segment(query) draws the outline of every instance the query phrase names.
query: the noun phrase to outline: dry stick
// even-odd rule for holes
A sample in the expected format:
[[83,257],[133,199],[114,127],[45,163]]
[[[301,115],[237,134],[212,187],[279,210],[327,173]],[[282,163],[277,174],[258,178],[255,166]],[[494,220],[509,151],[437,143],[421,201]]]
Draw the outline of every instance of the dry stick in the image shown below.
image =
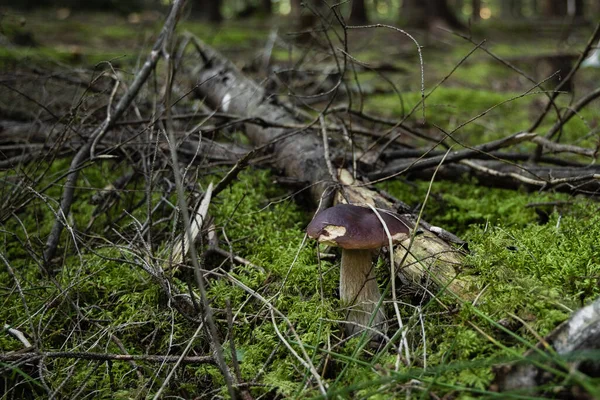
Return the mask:
[[[416,39],[407,32],[399,28],[390,25],[380,24],[371,24],[373,25],[353,26],[345,26],[345,29],[359,29],[382,28],[390,29],[400,33],[406,36],[415,44],[419,58],[421,85],[421,100],[410,110],[408,114],[404,115],[403,119],[394,124],[394,127],[399,126],[407,120],[415,111],[421,105],[423,119],[425,119],[425,100],[432,92],[425,94],[424,62],[420,46]],[[370,146],[368,150],[371,150],[376,145],[378,141],[384,138],[392,132],[393,128],[392,128],[378,139],[374,144]]]
[[[411,170],[418,170],[433,167],[441,160],[442,156],[426,159],[408,162],[392,168],[368,175],[370,179],[386,180]],[[449,133],[444,132],[446,136],[451,137],[454,141],[463,146],[468,147],[454,139],[451,135],[468,124],[482,117],[494,109],[504,104],[521,98],[528,95],[533,94],[532,91],[543,83],[543,81],[519,95],[501,102],[490,107],[479,114],[460,124]],[[470,157],[467,155],[469,151],[475,151],[473,154],[484,152],[488,152],[492,150],[497,150],[494,146],[500,143],[501,147],[505,147],[508,145],[502,144],[502,140],[512,140],[512,137],[527,133],[518,133],[504,139],[500,139],[489,143],[464,150],[451,155],[449,161],[455,161]],[[487,146],[492,145],[492,149],[483,150],[477,148],[483,146]],[[419,167],[414,167],[418,161]],[[438,141],[439,145],[443,141]],[[507,144],[512,146],[512,143]]]
[[256,270],[262,273],[266,273],[265,272],[264,268],[260,266],[255,264],[248,260],[238,255],[224,249],[223,249],[217,245],[211,245],[209,249],[210,252],[213,252],[233,261],[234,262]]
[[[379,123],[390,126],[393,128],[400,128],[417,137],[427,141],[437,143],[439,139],[430,137],[424,133],[406,125],[401,121],[370,115],[363,112],[350,109],[346,106],[338,106],[336,107],[331,107],[328,111],[328,113],[332,113],[343,112],[351,114],[370,122]],[[380,138],[386,135],[375,132],[366,132],[361,130],[359,131],[353,129],[350,131],[357,133],[368,135],[373,137]],[[426,95],[426,97],[431,94],[431,92]]]
[[[573,117],[580,110],[592,101],[600,97],[600,88],[597,89],[580,99],[573,107],[569,108],[561,120],[556,122],[554,126],[549,130],[545,137],[541,137],[533,133],[518,133],[507,138],[499,140],[482,145],[473,147],[472,149],[462,150],[449,155],[447,159],[450,163],[458,161],[463,164],[487,174],[502,177],[510,177],[525,183],[545,188],[562,184],[575,183],[593,179],[598,179],[598,174],[589,174],[575,177],[556,179],[552,179],[548,181],[532,179],[515,173],[506,173],[497,171],[466,160],[471,157],[468,153],[473,151],[480,152],[487,152],[518,143],[525,140],[534,142],[538,144],[540,149],[546,147],[554,151],[571,152],[576,154],[580,154],[592,157],[596,156],[597,150],[593,150],[585,149],[575,146],[555,144],[549,140],[559,131],[561,127]],[[426,160],[403,164],[394,168],[395,173],[393,176],[403,173],[409,170],[414,170],[425,169],[433,166],[429,162],[437,158],[433,157]],[[492,148],[483,149],[484,146],[490,146],[491,144]],[[381,171],[381,177],[385,176],[384,171]],[[512,144],[511,139],[518,140]],[[493,147],[499,144],[503,144],[500,147]],[[508,142],[504,144],[500,142],[507,140]]]
[[213,186],[211,182],[206,190],[203,198],[194,215],[194,219],[192,222],[191,233],[192,241],[190,242],[184,234],[183,237],[177,239],[175,246],[172,252],[172,259],[174,264],[182,263],[190,248],[195,242],[201,230],[205,220],[211,200]]
[[[204,282],[204,277],[201,271],[195,246],[190,246],[190,260],[193,266],[196,280],[199,290],[205,318],[212,341],[212,345],[215,355],[217,364],[225,380],[229,394],[232,399],[237,399],[236,392],[233,387],[233,379],[223,356],[221,344],[218,337],[218,332],[213,317],[213,311],[208,300]],[[175,147],[175,138],[172,130],[170,126],[170,119],[167,118],[167,130],[168,141],[177,192],[178,202],[188,243],[193,243],[190,218],[187,206],[181,173],[179,166],[177,150]],[[172,71],[169,71],[167,88],[169,88],[172,77]],[[166,90],[167,104],[169,104],[169,96],[170,90]],[[166,111],[168,116],[170,113],[170,106]]]
[[[230,299],[228,297],[226,300],[226,308],[227,322],[229,333],[229,342],[232,361],[233,366],[236,378],[237,378],[237,384],[242,383],[243,380],[238,360],[236,346],[235,348],[235,343],[233,323],[234,318],[232,312]],[[247,392],[242,394],[242,397],[247,398],[251,395]]]
[[548,132],[545,137],[548,139],[552,139],[558,131],[560,131],[561,127],[569,121],[580,110],[592,101],[600,97],[600,88],[598,88],[583,97],[573,106],[568,108],[566,112],[561,121],[557,121]]
[[151,355],[129,355],[105,353],[81,352],[38,352],[0,354],[0,361],[5,362],[23,360],[32,361],[44,358],[49,358],[53,359],[58,358],[83,359],[87,360],[108,361],[142,361],[160,363],[200,364],[215,364],[215,359],[211,356],[189,356],[185,357],[175,356]]
[[345,29],[360,29],[381,28],[385,28],[393,30],[402,34],[408,37],[416,46],[419,58],[420,66],[421,88],[421,96],[422,98],[420,104],[422,104],[423,116],[425,112],[425,103],[424,105],[425,95],[424,66],[422,54],[421,47],[414,37],[407,32],[399,28],[390,25],[382,24],[370,24],[372,25],[354,26],[346,26]]
[[25,348],[30,348],[33,346],[32,345],[22,332],[17,329],[13,328],[9,325],[5,323],[4,328],[5,330],[16,338],[23,344]]
[[[475,154],[483,152],[487,152],[515,144],[511,141],[517,140],[516,144],[524,140],[528,140],[527,135],[536,135],[531,133],[517,133],[505,138],[490,142],[479,146],[471,147],[465,145],[457,141],[452,135],[459,130],[470,123],[484,116],[491,111],[500,106],[534,93],[531,92],[542,83],[540,83],[521,94],[496,104],[457,126],[449,134],[442,130],[445,136],[452,138],[456,142],[461,145],[469,148],[450,155],[448,161],[455,161],[470,157],[470,154]],[[448,159],[444,156],[441,156],[424,159],[425,155],[421,159],[405,163],[389,169],[370,174],[368,179],[377,179],[381,181],[389,179],[406,172],[410,170],[418,170],[433,167],[443,159]],[[418,163],[418,167],[414,166]]]
[[277,327],[277,323],[275,319],[275,315],[274,308],[271,308],[270,311],[272,323],[276,333],[280,340],[290,352],[303,366],[305,368],[310,371],[314,378],[319,378],[317,381],[319,384],[320,388],[323,395],[327,395],[321,382],[318,373],[314,367],[314,365],[310,364],[299,355],[288,342],[284,337]]
[[[404,149],[396,150],[385,153],[383,158],[385,162],[393,162],[396,160],[421,157],[426,151],[431,156],[438,156],[445,151],[432,150],[424,148],[416,148],[414,149]],[[529,160],[529,155],[523,153],[511,152],[494,151],[487,153],[481,153],[473,155],[472,159],[492,160],[525,161]],[[561,145],[551,141],[552,145],[545,146],[549,150],[556,153],[567,152],[593,157],[593,150],[571,145]],[[586,167],[589,165],[574,161],[564,160],[559,158],[547,156],[542,156],[541,161],[548,164],[553,164],[559,166],[582,167]],[[546,144],[550,141],[537,136],[531,140]]]
[[[498,56],[482,45],[480,48],[487,54],[495,60],[522,76],[535,85],[539,85],[539,83],[532,77],[522,70],[518,68],[509,62]],[[451,31],[451,33],[460,37],[463,39],[468,41],[473,44],[478,44],[469,36],[467,36],[458,32]],[[550,94],[546,94],[549,100],[549,105],[554,108],[559,119],[560,119],[560,113],[553,99]]]
[[[31,335],[35,335],[36,331],[33,322],[32,314],[29,308],[23,291],[19,281],[16,276],[13,269],[8,261],[1,252],[0,254],[0,259],[5,265],[9,274],[15,283],[18,292],[22,302],[25,312],[28,317],[27,319],[29,323],[31,331]],[[35,340],[35,347],[41,347],[41,343],[37,335],[33,337],[37,340]],[[24,345],[25,342],[19,338]],[[28,345],[31,346],[31,344]]]
[[228,173],[215,186],[213,190],[213,196],[216,196],[223,190],[233,181],[236,179],[238,174],[248,165],[250,161],[258,151],[260,149],[254,149],[245,154],[242,158],[238,160]]
[[[452,76],[471,55],[485,43],[485,40],[478,44],[467,53],[452,69],[449,73],[445,76],[425,95],[421,101],[423,102],[430,96],[442,85]],[[380,157],[381,153],[392,143],[402,135],[402,131],[392,137],[378,151]],[[448,146],[443,142],[439,143],[448,149]],[[369,150],[374,147],[377,141],[369,147]],[[401,123],[408,118],[406,116]],[[408,116],[412,115],[412,110],[411,112]]]
[[[214,118],[229,120],[221,124],[205,126],[199,129],[202,133],[207,133],[242,124],[248,124],[257,125],[266,128],[277,128],[311,130],[315,130],[320,129],[312,126],[316,120],[308,124],[282,123],[265,119],[257,116],[243,117],[238,115],[219,112],[211,113],[199,113],[179,114],[173,115],[173,120],[189,119],[206,118],[212,115]],[[399,126],[416,136],[431,141],[435,140],[422,133],[414,130],[395,121],[391,122],[388,120],[367,116],[356,111],[352,110],[348,110],[346,106],[341,107],[331,107],[325,114],[342,111],[356,114],[368,120],[373,120],[390,125]],[[113,125],[153,124],[160,121],[164,121],[167,118],[163,116],[152,119],[145,119],[117,122]],[[372,137],[379,138],[384,135],[363,127],[355,127],[348,129],[350,132]],[[332,131],[343,131],[344,128],[335,124],[331,124],[326,127]]]
[[[188,359],[187,355],[189,352],[194,341],[199,335],[204,325],[203,321],[199,325],[192,337],[191,337],[182,353],[178,358],[173,367],[169,373],[159,389],[156,393],[153,399],[155,400],[159,399],[162,392],[166,387],[180,364],[185,363],[185,360]],[[166,356],[169,357],[177,357],[175,356]],[[164,362],[169,362],[165,360]]]
[[[394,250],[392,236],[388,228],[386,223],[374,206],[367,204],[376,215],[383,227],[388,240],[390,259],[392,295],[393,304],[400,330],[402,331],[401,344],[405,351],[406,365],[410,365],[410,355],[405,326],[404,326],[398,304],[395,281],[395,277]],[[397,361],[396,366],[396,371],[398,370],[399,364]],[[399,355],[401,354],[401,350],[399,348]]]
[[335,182],[337,182],[337,176],[334,170],[333,165],[330,158],[328,137],[324,119],[323,114],[319,114],[319,119],[321,126],[324,154],[324,159],[331,178]]
[[[452,134],[474,121],[482,117],[494,109],[502,105],[531,94],[534,89],[544,82],[541,82],[518,96],[513,97],[496,104],[459,125],[449,133],[444,132],[446,136],[450,137],[459,144],[469,148],[464,150],[455,152],[447,158],[451,162],[468,158],[478,153],[488,153],[493,150],[513,145],[512,140],[521,135],[529,135],[533,136],[536,134],[530,133],[517,133],[505,138],[496,140],[479,146],[469,147],[459,142],[451,136]],[[378,179],[378,181],[386,180],[409,171],[425,169],[434,167],[444,156],[440,156],[427,159],[420,159],[416,161],[412,161],[378,172],[373,173],[369,175],[369,179]],[[524,140],[528,140],[531,138],[521,137],[516,143]],[[508,144],[503,142],[508,140]]]
[[[213,312],[207,297],[204,281],[204,277],[200,269],[197,252],[195,246],[190,246],[190,260],[193,266],[197,283],[200,293],[201,301],[203,306],[204,316],[209,329],[210,335],[213,341],[213,350],[215,354],[217,364],[225,379],[231,398],[236,399],[236,394],[233,388],[233,381],[223,356],[220,342],[219,342],[217,329],[213,317]],[[178,167],[177,153],[174,144],[174,138],[172,133],[169,129],[168,133],[169,137],[169,146],[171,151],[171,155],[178,196],[178,202],[185,229],[185,234],[189,243],[193,241],[190,223],[190,218],[186,203],[181,174]]]
[[593,180],[600,180],[600,174],[596,174],[592,173],[573,177],[560,178],[545,180],[529,178],[514,172],[505,172],[490,168],[468,160],[462,160],[458,162],[473,169],[492,176],[501,177],[508,177],[529,185],[537,186],[543,189],[565,184],[578,183]]
[[163,44],[165,40],[174,30],[181,10],[185,0],[174,0],[173,4],[162,29],[146,61],[126,93],[119,101],[113,113],[108,115],[101,125],[96,128],[90,137],[77,153],[70,164],[69,171],[62,195],[60,205],[59,216],[55,221],[47,241],[44,256],[45,263],[49,263],[56,251],[64,225],[63,221],[69,213],[73,201],[76,183],[81,165],[90,158],[94,158],[94,149],[107,132],[122,115],[134,99],[156,65],[160,57]]
[[546,149],[554,153],[569,153],[581,155],[593,158],[597,156],[598,149],[590,149],[577,146],[557,143],[547,139],[544,137],[539,136],[532,138],[532,142],[536,143],[542,146]]
[[[291,349],[293,355],[300,358],[300,362],[309,370],[316,382],[322,395],[327,395],[327,387],[316,370],[308,354],[306,353],[305,346],[293,326],[290,320],[280,311],[273,305],[271,301],[266,299],[260,294],[240,281],[228,272],[224,271],[225,277],[233,284],[239,287],[264,304],[271,312],[271,316],[275,329],[278,330],[274,319],[275,317],[273,313],[277,314],[287,325],[294,336],[304,358],[301,358],[298,353]],[[289,350],[289,345],[281,335],[280,338]]]
[[537,135],[533,133],[517,133],[510,136],[473,147],[473,148],[456,151],[418,161],[404,163],[398,166],[373,173],[368,175],[369,179],[377,179],[381,180],[388,179],[408,171],[420,170],[435,167],[444,159],[446,163],[455,162],[469,158],[481,153],[485,153],[502,148],[511,146],[531,139]]

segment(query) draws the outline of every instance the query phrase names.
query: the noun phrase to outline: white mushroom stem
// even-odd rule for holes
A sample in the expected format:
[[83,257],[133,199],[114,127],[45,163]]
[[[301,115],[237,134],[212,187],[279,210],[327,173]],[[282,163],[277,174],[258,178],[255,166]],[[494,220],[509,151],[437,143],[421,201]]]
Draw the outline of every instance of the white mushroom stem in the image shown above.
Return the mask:
[[381,296],[374,272],[374,266],[372,262],[371,250],[358,250],[342,249],[341,271],[340,278],[340,298],[343,306],[348,308],[346,331],[351,334],[361,331],[363,329],[357,325],[366,326],[371,326],[379,330],[386,330],[382,325],[386,319],[381,307],[373,318],[373,322],[369,325]]

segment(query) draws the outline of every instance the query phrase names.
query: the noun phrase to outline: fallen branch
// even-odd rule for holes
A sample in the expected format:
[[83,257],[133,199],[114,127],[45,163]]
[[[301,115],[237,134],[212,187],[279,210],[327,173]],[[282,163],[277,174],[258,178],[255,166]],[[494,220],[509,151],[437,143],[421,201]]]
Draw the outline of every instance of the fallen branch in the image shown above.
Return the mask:
[[[512,189],[523,187],[534,190],[547,190],[552,189],[565,192],[580,193],[591,195],[597,195],[600,190],[600,166],[593,165],[584,168],[531,165],[521,165],[497,161],[463,160],[458,163],[445,165],[440,168],[437,175],[438,179],[447,180],[458,180],[465,176],[476,177],[481,185],[485,186]],[[430,179],[434,169],[430,168],[425,170],[411,172],[407,178]]]
[[451,152],[447,155],[443,154],[428,158],[404,162],[374,173],[369,175],[369,179],[375,180],[378,179],[388,179],[407,172],[435,167],[444,159],[444,163],[450,163],[474,157],[482,153],[486,153],[515,145],[524,141],[531,140],[537,134],[529,133],[517,133],[507,137],[470,148],[462,150]]
[[120,100],[113,111],[108,110],[106,119],[96,129],[78,151],[72,160],[61,198],[60,208],[57,212],[57,216],[47,240],[43,256],[45,263],[49,263],[54,256],[73,201],[77,180],[81,166],[91,157],[93,158],[95,147],[99,144],[106,133],[123,114],[132,102],[156,65],[162,53],[163,45],[174,30],[181,10],[185,2],[181,0],[174,0],[173,4],[161,32],[154,45],[146,61],[140,70],[126,93]]
[[[521,394],[534,394],[542,391],[542,387],[553,379],[554,375],[537,365],[541,362],[549,366],[559,361],[567,361],[570,375],[579,374],[578,369],[583,369],[589,374],[596,376],[600,373],[600,362],[597,357],[600,349],[600,297],[587,306],[575,312],[568,321],[561,324],[551,333],[525,354],[523,361],[510,365],[496,368],[496,378],[491,388],[493,390],[502,392],[519,390]],[[535,359],[535,363],[530,362]]]
[[196,241],[201,229],[202,229],[208,210],[209,205],[210,205],[213,187],[212,183],[210,183],[204,194],[204,196],[194,215],[193,219],[191,220],[190,235],[191,239],[189,241],[185,234],[178,238],[173,249],[172,256],[172,260],[174,264],[182,263],[190,248],[190,244],[192,244]]
[[12,353],[0,354],[0,361],[4,362],[17,361],[35,361],[43,358],[50,359],[62,358],[79,359],[103,361],[143,361],[157,363],[174,363],[179,362],[183,364],[215,364],[213,356],[189,356],[181,358],[180,356],[146,355],[130,355],[103,353],[73,352],[28,352],[24,353],[16,352]]

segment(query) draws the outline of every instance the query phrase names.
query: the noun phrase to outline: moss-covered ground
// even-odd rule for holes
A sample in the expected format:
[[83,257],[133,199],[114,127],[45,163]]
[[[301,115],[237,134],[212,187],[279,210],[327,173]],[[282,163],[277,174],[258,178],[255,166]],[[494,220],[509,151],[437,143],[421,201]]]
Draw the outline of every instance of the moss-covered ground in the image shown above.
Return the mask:
[[[579,308],[600,295],[600,213],[596,201],[560,193],[486,188],[468,177],[458,182],[384,181],[378,186],[417,209],[423,205],[423,218],[467,240],[470,249],[460,274],[472,277],[480,295],[475,303],[464,303],[447,293],[418,294],[400,289],[401,313],[406,324],[411,364],[400,363],[394,346],[373,348],[360,337],[345,342],[340,321],[344,314],[338,301],[339,254],[305,239],[304,229],[312,214],[294,194],[276,183],[278,171],[254,167],[243,170],[236,181],[211,201],[209,212],[222,248],[253,263],[247,266],[210,252],[208,244],[200,240],[197,247],[226,363],[239,362],[239,377],[255,398],[306,398],[322,396],[307,364],[313,365],[332,398],[465,398],[488,396],[494,365],[515,360]],[[101,210],[91,198],[132,167],[110,160],[98,161],[82,170],[76,196],[52,271],[46,271],[41,256],[55,216],[70,160],[62,158],[49,164],[37,161],[0,173],[1,198],[6,199],[0,226],[0,311],[0,352],[22,351],[23,343],[7,332],[12,327],[35,339],[37,350],[50,352],[152,355],[180,355],[191,341],[190,356],[213,354],[205,329],[195,336],[200,321],[187,319],[173,303],[196,288],[191,269],[170,267],[169,253],[182,226],[176,211],[177,195],[159,182],[148,192],[142,177],[134,179]],[[164,383],[168,396],[186,398],[227,396],[223,375],[214,364],[189,363],[174,370],[173,363],[104,361],[65,357],[45,359],[43,370],[33,363],[13,364],[0,361],[0,392],[16,387],[13,393],[45,399],[49,386],[59,397],[152,398]],[[491,62],[468,62],[426,100],[425,129],[450,131],[494,106],[485,115],[456,131],[455,140],[465,144],[483,143],[528,128],[536,114],[542,94],[522,96],[530,86]],[[58,48],[52,37],[60,25],[66,46],[81,46],[86,66],[125,53],[135,58],[161,23],[147,23],[148,34],[119,17],[100,31],[108,16],[82,17],[66,26],[54,21],[39,24],[42,15],[27,15],[27,24],[38,24],[39,47],[0,50],[0,63],[14,66],[26,60],[82,63],[71,47]],[[243,48],[244,55],[255,54],[255,43],[264,44],[268,29],[226,25],[217,30],[186,21],[182,27],[231,52]],[[394,94],[378,94],[367,98],[365,110],[397,119],[420,101],[418,78],[413,73],[410,78],[398,76],[405,108]],[[594,104],[567,124],[562,137],[580,146],[593,146],[599,138],[588,133],[598,122],[598,104]],[[462,45],[455,50],[426,56],[427,83],[443,78],[470,47]],[[600,381],[565,374],[557,384],[579,383],[600,398]],[[200,193],[223,176],[221,171],[201,176],[193,190]],[[377,268],[381,288],[389,287],[388,266],[382,256]],[[147,270],[164,270],[173,288],[166,291]],[[545,47],[531,42],[515,48],[523,54]],[[595,79],[597,72],[584,70],[584,81]],[[199,199],[190,193],[187,202],[194,207]],[[363,79],[376,81],[378,75],[366,72]],[[369,62],[376,54],[356,53]],[[498,44],[496,50],[506,55],[506,44]],[[148,228],[148,210],[152,210],[153,225]],[[284,48],[274,58],[287,59]],[[334,256],[317,258],[318,251]],[[392,315],[392,305],[385,303],[386,310]],[[397,65],[411,65],[405,59]]]
[[[492,364],[513,359],[569,316],[572,311],[599,295],[600,258],[598,206],[584,199],[569,199],[566,195],[530,193],[474,187],[474,182],[453,183],[435,182],[424,216],[432,222],[458,233],[469,242],[470,252],[462,273],[474,276],[483,296],[475,307],[445,296],[415,300],[410,294],[400,299],[408,305],[402,310],[410,325],[409,336],[414,364],[394,372],[395,352],[366,350],[357,352],[358,338],[340,345],[340,311],[337,298],[338,268],[336,260],[317,262],[315,245],[304,242],[304,227],[311,216],[274,184],[269,170],[246,171],[231,188],[213,200],[210,212],[221,235],[226,235],[233,251],[261,268],[233,265],[228,260],[205,258],[203,267],[214,272],[208,275],[208,292],[223,340],[233,340],[243,381],[261,383],[252,393],[268,392],[288,396],[310,396],[303,383],[309,373],[283,343],[283,337],[298,354],[303,346],[315,366],[322,368],[333,393],[390,396],[413,378],[425,382],[433,393],[486,390],[492,379]],[[130,354],[180,354],[197,327],[176,313],[152,278],[140,267],[141,251],[136,248],[135,227],[140,221],[132,214],[116,223],[97,221],[84,234],[93,210],[87,194],[108,184],[112,175],[102,175],[103,166],[90,168],[75,209],[71,235],[87,236],[93,247],[74,249],[52,281],[46,277],[33,254],[40,251],[54,216],[47,202],[57,188],[51,188],[3,224],[2,253],[12,272],[2,268],[0,278],[3,283],[0,319],[12,327],[37,333],[42,349],[119,353],[113,334]],[[60,392],[94,391],[98,397],[120,396],[135,397],[152,395],[163,382],[171,367],[138,362],[139,376],[127,362],[80,362],[70,359],[47,360],[46,381],[67,381]],[[223,377],[216,366],[189,365],[181,369],[171,391],[185,397],[195,393],[222,393]],[[387,190],[413,205],[423,200],[428,183],[395,183],[386,185]],[[2,351],[20,350],[22,343],[5,333],[0,338]],[[209,351],[206,337],[202,334],[191,347],[200,354]],[[188,276],[180,270],[172,280],[185,293]],[[155,263],[168,259],[164,249],[157,249]],[[231,307],[234,329],[228,329],[226,307]],[[502,323],[512,325],[514,338],[501,329]],[[34,378],[36,372],[24,366],[21,373]],[[380,265],[380,276],[385,286],[386,266]],[[102,234],[108,226],[120,234]],[[127,205],[127,194],[115,210]],[[152,206],[163,200],[158,196],[152,199]],[[554,202],[556,206],[528,206]]]

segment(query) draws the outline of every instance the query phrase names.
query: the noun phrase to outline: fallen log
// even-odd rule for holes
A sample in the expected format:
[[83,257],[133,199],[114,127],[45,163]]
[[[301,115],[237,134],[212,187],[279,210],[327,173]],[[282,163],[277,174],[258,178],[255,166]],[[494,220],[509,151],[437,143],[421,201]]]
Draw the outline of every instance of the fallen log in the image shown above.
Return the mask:
[[[515,391],[522,395],[543,395],[544,389],[548,389],[548,384],[555,379],[563,380],[560,375],[578,378],[585,381],[588,377],[576,375],[580,372],[596,377],[600,375],[600,362],[599,358],[600,342],[600,298],[580,309],[573,314],[570,319],[560,325],[533,348],[526,352],[522,361],[509,365],[498,366],[495,370],[496,378],[490,389],[496,391],[504,392]],[[563,385],[563,393],[552,392],[552,398],[591,398],[584,395],[577,386],[579,379],[573,379],[574,384],[571,388]]]
[[[341,169],[336,173],[327,165],[325,148],[322,139],[307,129],[290,129],[274,127],[262,127],[255,124],[245,124],[246,134],[256,147],[270,147],[275,157],[274,164],[288,176],[306,183],[314,203],[323,206],[329,205],[335,195],[337,202],[362,203],[393,211],[393,205],[377,192],[354,180],[347,170]],[[195,75],[195,81],[200,82],[195,93],[214,109],[250,118],[259,118],[277,124],[297,124],[302,122],[286,107],[267,95],[264,89],[242,74],[232,63],[210,47],[196,39],[195,45],[205,63]],[[418,226],[418,233],[395,249],[395,269],[403,282],[431,292],[433,288],[448,290],[465,300],[471,300],[475,294],[468,278],[460,276],[460,268],[463,263],[464,252],[441,239],[422,225]],[[307,128],[320,120],[316,119],[305,124]]]

